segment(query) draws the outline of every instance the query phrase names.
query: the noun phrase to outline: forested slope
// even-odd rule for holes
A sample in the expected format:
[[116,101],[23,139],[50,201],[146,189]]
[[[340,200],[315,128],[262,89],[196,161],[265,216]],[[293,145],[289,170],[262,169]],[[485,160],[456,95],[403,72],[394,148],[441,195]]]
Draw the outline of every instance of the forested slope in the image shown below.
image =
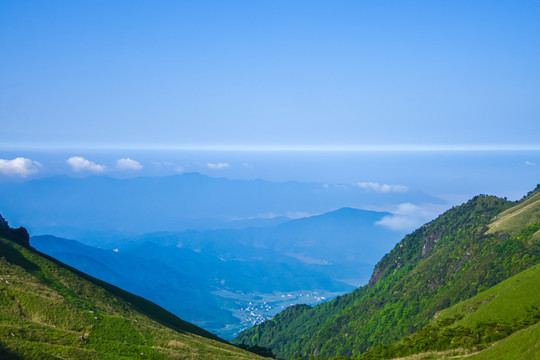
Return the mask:
[[[272,319],[241,333],[233,342],[271,347],[278,356],[288,359],[312,355],[323,358],[338,356],[359,356],[369,348],[381,344],[389,344],[429,323],[437,312],[477,294],[537,263],[540,252],[540,244],[533,239],[540,228],[540,220],[537,216],[539,188],[516,204],[496,197],[481,195],[460,206],[451,209],[406,237],[376,265],[369,284],[348,294],[312,308],[303,306],[288,309]],[[528,219],[510,231],[502,227],[497,231],[488,231],[490,226],[502,212],[524,204],[528,209],[520,211],[520,216]]]

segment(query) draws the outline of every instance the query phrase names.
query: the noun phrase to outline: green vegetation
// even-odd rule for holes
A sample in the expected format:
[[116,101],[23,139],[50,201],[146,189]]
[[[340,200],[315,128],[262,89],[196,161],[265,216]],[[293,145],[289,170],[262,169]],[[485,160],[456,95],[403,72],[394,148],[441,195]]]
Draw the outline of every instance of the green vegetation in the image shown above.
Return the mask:
[[500,341],[494,344],[490,347],[468,358],[471,360],[505,360],[540,359],[540,323],[536,323],[535,325],[519,331]]
[[[375,358],[393,356],[388,350],[400,343],[404,351],[395,353],[406,354],[430,350],[439,351],[444,349],[481,347],[495,340],[501,339],[538,321],[538,295],[526,300],[535,287],[520,287],[520,298],[515,300],[523,306],[512,316],[491,319],[489,315],[497,306],[506,309],[514,305],[501,300],[487,301],[485,311],[477,311],[475,316],[440,311],[453,305],[469,299],[478,294],[495,296],[487,290],[504,280],[538,263],[540,243],[534,239],[540,228],[540,222],[535,217],[540,192],[538,188],[517,204],[491,196],[478,196],[463,205],[454,208],[407,236],[377,264],[368,285],[316,307],[288,309],[272,319],[241,333],[233,342],[269,347],[282,359],[337,356]],[[502,219],[502,214],[520,214],[520,225],[511,229],[487,232],[492,221]],[[430,323],[437,313],[439,321]],[[405,336],[414,332],[399,343],[394,343]],[[512,211],[513,205],[521,208]],[[510,310],[500,310],[509,315]]]
[[[439,353],[444,350],[455,349],[461,352],[470,353],[489,348],[488,345],[505,338],[519,330],[534,326],[540,321],[540,263],[473,297],[440,312],[431,323],[417,330],[414,334],[405,337],[398,342],[387,345],[380,344],[359,356],[358,359],[385,359],[423,353],[432,352],[430,356],[435,356],[434,351]],[[443,352],[441,356],[449,354]],[[538,337],[535,341],[540,342]]]
[[235,348],[213,335],[178,318],[152,303],[81,273],[31,249],[28,244],[28,235],[24,229],[10,229],[0,217],[0,357],[32,359],[82,358],[97,359],[256,359],[258,355],[281,358],[390,359],[446,359],[465,356],[472,359],[540,359],[540,187],[515,204],[496,197],[482,195],[450,210],[408,235],[376,265],[369,284],[350,293],[314,307],[303,305],[291,306],[270,320],[243,332],[234,341],[240,348]]
[[[3,221],[0,225],[0,359],[11,359],[127,359],[256,359],[261,357],[231,345],[204,330],[178,318],[152,303],[115,287],[87,276],[29,248],[20,230],[12,231]],[[20,233],[20,238],[13,237]]]
[[[537,222],[540,222],[540,185],[534,191],[530,193],[515,206],[501,213],[489,226],[489,233],[506,233],[512,235],[517,235],[524,228],[532,225]],[[540,241],[540,231],[538,231],[532,236],[532,241]]]
[[519,273],[489,289],[486,290],[471,298],[442,311],[437,315],[437,319],[456,318],[460,318],[454,325],[459,325],[469,327],[477,327],[479,324],[494,321],[505,322],[513,322],[527,317],[534,309],[540,305],[540,263]]
[[[474,348],[458,348],[450,350],[440,351],[428,351],[406,356],[402,356],[393,359],[406,360],[441,360],[461,358],[465,358],[473,360],[520,360],[527,359],[529,360],[540,359],[540,322],[537,323],[516,332],[499,341],[495,341],[489,345],[481,345]],[[370,359],[370,356],[375,356],[374,352],[367,352],[365,356],[361,356],[360,359]],[[351,358],[336,358],[333,360],[345,360]],[[379,359],[382,357],[371,357],[371,359]]]

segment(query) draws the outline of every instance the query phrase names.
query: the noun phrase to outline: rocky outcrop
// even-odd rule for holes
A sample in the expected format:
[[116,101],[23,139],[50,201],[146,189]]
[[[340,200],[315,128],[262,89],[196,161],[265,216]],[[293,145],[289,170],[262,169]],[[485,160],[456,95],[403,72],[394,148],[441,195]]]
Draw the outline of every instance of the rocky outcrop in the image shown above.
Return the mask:
[[6,237],[15,242],[26,247],[30,247],[29,240],[29,235],[27,231],[24,227],[20,227],[16,229],[10,228],[6,220],[0,215],[0,236]]
[[376,284],[380,278],[382,274],[382,271],[377,267],[375,267],[375,268],[368,283],[369,288],[370,287]]
[[437,242],[440,236],[440,233],[431,233],[426,236],[424,240],[424,243],[422,247],[422,257],[426,255]]

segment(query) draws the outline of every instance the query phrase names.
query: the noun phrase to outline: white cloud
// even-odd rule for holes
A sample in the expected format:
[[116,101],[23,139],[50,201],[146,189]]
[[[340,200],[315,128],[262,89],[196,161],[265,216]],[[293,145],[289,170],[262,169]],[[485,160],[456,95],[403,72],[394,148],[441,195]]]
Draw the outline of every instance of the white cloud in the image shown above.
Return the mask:
[[222,163],[212,163],[208,162],[207,164],[208,168],[213,169],[225,169],[230,167],[230,165],[229,164],[224,162]]
[[128,158],[120,158],[122,159],[118,159],[116,163],[116,167],[121,170],[139,170],[143,168],[143,167],[138,161]]
[[12,160],[0,159],[0,173],[5,175],[26,177],[30,175],[35,174],[39,171],[42,165],[38,162],[22,157],[18,157]]
[[536,163],[529,161],[525,161],[525,165],[530,166],[535,166],[536,164]]
[[183,174],[181,173],[185,172],[185,168],[181,166],[177,165],[179,166],[174,166],[174,172],[179,174]]
[[314,216],[319,215],[321,214],[316,213],[311,213],[299,211],[294,212],[288,211],[285,216],[291,219],[297,219]]
[[167,170],[170,169],[173,171],[178,174],[184,173],[187,170],[182,166],[178,165],[172,162],[166,161],[164,162],[154,162],[152,163],[156,168],[161,169],[166,168]]
[[411,231],[424,223],[433,217],[433,214],[418,206],[410,203],[398,204],[398,208],[392,211],[392,215],[385,216],[380,220],[375,223],[397,231]]
[[104,165],[97,164],[82,157],[76,156],[75,156],[68,159],[67,162],[72,168],[73,170],[78,172],[81,171],[88,171],[97,173],[102,172],[106,170],[106,166]]
[[380,193],[397,192],[406,192],[408,191],[408,187],[403,185],[385,184],[380,184],[377,182],[359,182],[355,185],[361,188],[367,189],[371,189],[375,191]]

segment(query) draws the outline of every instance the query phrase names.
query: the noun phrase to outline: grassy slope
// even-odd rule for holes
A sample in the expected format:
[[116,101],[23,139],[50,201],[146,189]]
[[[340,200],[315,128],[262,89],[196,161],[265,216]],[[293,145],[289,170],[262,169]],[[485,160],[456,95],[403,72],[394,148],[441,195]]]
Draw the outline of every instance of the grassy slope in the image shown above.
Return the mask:
[[[534,306],[540,307],[540,263],[526,270],[481,293],[474,297],[445,310],[440,312],[439,317],[451,317],[459,314],[465,316],[452,326],[462,325],[466,327],[474,327],[483,322],[495,321],[501,323],[507,323],[524,318],[527,314],[527,310]],[[487,348],[466,358],[477,360],[512,359],[520,360],[525,359],[540,359],[540,322],[521,330],[520,330],[501,340],[496,342]]]
[[[459,303],[438,313],[430,325],[435,326],[444,319],[459,318],[459,320],[439,329],[439,334],[445,333],[446,329],[461,326],[468,328],[475,328],[483,323],[510,324],[526,318],[533,306],[540,307],[540,263],[530,268],[465,301]],[[474,359],[540,359],[540,322],[518,330],[502,340],[496,341],[480,351],[473,350],[474,347],[466,349],[460,348],[441,351],[428,351],[399,358],[408,360],[419,359],[450,359],[458,356]],[[408,342],[404,338],[400,343]]]
[[438,314],[437,318],[449,318],[458,315],[464,316],[463,318],[454,323],[453,326],[462,325],[468,327],[474,327],[483,322],[493,321],[504,322],[510,322],[525,317],[529,308],[533,306],[540,307],[540,264],[538,264],[486,290],[471,298],[442,311]]
[[471,360],[521,360],[525,359],[532,360],[536,360],[540,359],[540,322],[527,328],[521,330],[494,344],[490,347],[467,358]]
[[444,351],[434,351],[397,358],[391,360],[448,360],[453,359],[482,360],[540,360],[540,323],[531,326],[516,332],[506,338],[495,343],[483,350],[478,352],[470,352],[459,349]]
[[[540,221],[540,191],[537,189],[524,199],[517,205],[503,212],[490,224],[488,233],[494,233],[498,232],[503,233],[507,233],[511,235],[517,235],[522,229]],[[540,241],[540,229],[533,236],[531,240],[534,241]]]
[[202,329],[181,320],[152,303],[76,271],[56,261],[4,238],[0,238],[0,358],[49,359],[64,358],[77,359],[255,359],[260,357],[231,346]]

